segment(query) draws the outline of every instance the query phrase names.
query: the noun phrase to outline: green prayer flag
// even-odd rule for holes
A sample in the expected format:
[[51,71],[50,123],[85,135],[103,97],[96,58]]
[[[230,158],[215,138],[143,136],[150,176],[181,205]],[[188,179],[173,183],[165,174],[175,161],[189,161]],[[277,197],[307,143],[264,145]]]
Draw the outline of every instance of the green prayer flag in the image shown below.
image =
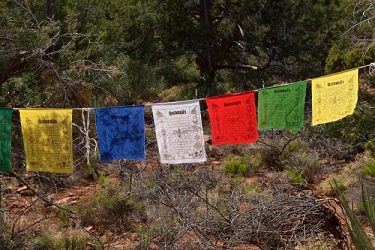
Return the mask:
[[304,114],[304,108],[306,92],[306,80],[294,83],[270,87],[271,88],[260,89],[258,93],[258,130],[269,129],[281,129],[298,130],[303,126]]
[[12,109],[10,108],[0,108],[0,171],[6,172],[10,172],[10,160],[11,140],[11,125]]

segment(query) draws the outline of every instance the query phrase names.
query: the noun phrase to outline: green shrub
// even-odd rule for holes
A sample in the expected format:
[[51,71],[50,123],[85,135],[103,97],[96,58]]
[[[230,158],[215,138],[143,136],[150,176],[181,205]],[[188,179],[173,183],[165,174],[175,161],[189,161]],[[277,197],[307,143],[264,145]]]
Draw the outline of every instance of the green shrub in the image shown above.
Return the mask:
[[52,234],[53,233],[47,233],[39,237],[37,237],[33,246],[33,249],[38,249],[42,250],[46,249],[65,250],[65,249],[74,250],[82,250],[86,249],[87,242],[87,238],[84,236],[71,235],[70,233],[66,232],[65,232],[63,236],[59,239],[55,239]]
[[300,141],[296,140],[292,140],[287,144],[287,148],[286,150],[291,153],[296,151],[305,152],[307,149],[307,144],[300,143]]
[[224,162],[224,164],[223,169],[225,173],[233,175],[237,175],[239,174],[243,175],[247,172],[248,168],[247,164],[242,162],[238,159],[230,159]]
[[141,246],[145,247],[149,247],[149,244],[150,246],[152,236],[151,235],[151,229],[150,231],[147,227],[140,225],[138,225],[135,230],[140,240],[140,242]]
[[224,162],[223,167],[224,172],[228,174],[235,175],[240,175],[245,176],[250,173],[252,173],[258,171],[261,165],[261,159],[260,154],[255,154],[257,155],[251,156],[248,155],[243,157],[230,155],[228,159]]
[[277,147],[265,147],[267,148],[263,148],[260,152],[261,156],[261,162],[260,164],[273,169],[279,171],[283,169],[283,167],[280,160],[280,149]]
[[229,179],[228,182],[230,189],[231,190],[238,188],[243,182],[243,177],[239,175],[235,176]]
[[6,249],[13,249],[14,245],[15,245],[12,239],[12,232],[8,225],[7,226],[4,220],[3,222],[1,215],[0,218],[0,248],[1,246],[4,247]]
[[[333,184],[336,189],[337,194],[340,201],[345,212],[346,219],[346,223],[348,227],[351,238],[356,249],[361,250],[370,250],[375,249],[372,243],[370,238],[364,230],[360,222],[356,216],[353,210],[348,203],[345,198],[342,190],[334,178]],[[366,216],[371,226],[373,233],[375,233],[375,199],[371,196],[365,191],[363,182],[361,186],[362,195],[361,195],[364,208]]]
[[130,189],[130,185],[120,185],[120,183],[112,180],[105,179],[101,189],[95,194],[93,198],[83,205],[76,209],[82,214],[81,218],[84,225],[93,225],[107,227],[113,229],[123,230],[132,226],[135,219],[146,216],[145,213],[145,208],[143,200],[135,196]]
[[248,184],[250,185],[246,185],[246,191],[250,193],[259,193],[261,189],[258,185],[254,184]]
[[249,183],[251,184],[245,184],[244,189],[246,195],[252,197],[256,197],[258,198],[263,197],[267,195],[267,191],[262,189],[258,184],[254,183]]
[[375,158],[375,143],[373,141],[369,141],[365,143],[364,142],[364,147],[366,151],[370,153],[371,156]]
[[33,248],[34,249],[55,249],[55,238],[54,240],[51,233],[47,233],[43,235],[36,238]]
[[106,179],[106,177],[102,175],[97,178],[97,183],[102,185],[103,184],[105,183]]
[[305,182],[305,178],[303,173],[304,172],[299,170],[294,167],[290,167],[286,170],[286,174],[292,184],[300,185],[304,183]]
[[85,238],[76,236],[75,235],[71,236],[65,235],[63,237],[56,242],[56,248],[60,250],[60,249],[63,250],[67,249],[72,250],[85,250],[86,248],[87,241]]
[[375,177],[375,160],[373,160],[371,161],[364,166],[360,173],[364,176],[370,176]]
[[319,142],[317,141],[322,141],[325,143],[314,143],[311,145],[326,145],[326,149],[333,150],[327,143],[338,141],[340,142],[340,148],[339,148],[341,154],[345,149],[349,151],[345,153],[354,153],[367,149],[373,151],[375,148],[372,144],[367,142],[374,140],[375,130],[373,125],[375,122],[375,117],[373,111],[374,98],[369,102],[365,101],[361,101],[362,97],[360,94],[358,104],[353,114],[338,121],[317,126],[306,126],[306,136],[312,141]]
[[256,154],[255,156],[245,156],[241,161],[247,165],[249,170],[253,172],[254,172],[258,171],[261,166],[261,161],[260,154]]
[[[59,220],[59,224],[63,226],[64,227],[68,227],[70,222],[69,223],[69,219],[68,219],[70,214],[65,210],[61,209],[58,209],[57,215],[58,215]],[[69,206],[65,206],[63,207],[67,209],[67,210],[71,210],[71,207]]]
[[159,95],[162,101],[167,102],[179,101],[184,100],[193,99],[193,95],[192,93],[195,86],[191,84],[187,84],[183,85],[175,85],[168,89],[164,89]]

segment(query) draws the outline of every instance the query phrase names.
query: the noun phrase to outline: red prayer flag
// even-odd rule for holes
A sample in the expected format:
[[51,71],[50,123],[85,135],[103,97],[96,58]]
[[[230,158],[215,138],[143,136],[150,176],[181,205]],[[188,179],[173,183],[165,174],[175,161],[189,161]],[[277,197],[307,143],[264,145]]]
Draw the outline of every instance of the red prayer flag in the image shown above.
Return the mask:
[[212,141],[214,145],[229,144],[241,144],[255,142],[258,138],[258,134],[254,93],[253,91],[236,94],[229,94],[205,99],[208,106],[210,121],[211,125]]

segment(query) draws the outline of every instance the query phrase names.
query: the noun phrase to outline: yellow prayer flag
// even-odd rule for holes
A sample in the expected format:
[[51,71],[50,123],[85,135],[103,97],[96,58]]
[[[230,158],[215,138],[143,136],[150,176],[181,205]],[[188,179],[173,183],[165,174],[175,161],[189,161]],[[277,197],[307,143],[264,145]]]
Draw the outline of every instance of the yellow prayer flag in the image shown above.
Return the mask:
[[318,78],[312,79],[312,126],[327,123],[339,120],[349,115],[353,114],[358,98],[358,69],[354,69]]
[[26,167],[27,171],[37,171],[61,173],[73,173],[72,138],[72,109],[20,109],[20,114],[25,153],[26,157]]

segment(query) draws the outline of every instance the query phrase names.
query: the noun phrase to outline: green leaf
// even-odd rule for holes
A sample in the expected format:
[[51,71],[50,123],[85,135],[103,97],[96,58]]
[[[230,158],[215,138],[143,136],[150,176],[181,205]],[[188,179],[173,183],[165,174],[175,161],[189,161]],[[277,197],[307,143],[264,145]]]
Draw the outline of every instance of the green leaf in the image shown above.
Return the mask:
[[[358,219],[354,213],[353,209],[350,207],[343,194],[343,193],[335,179],[333,179],[333,183],[336,189],[337,194],[342,206],[344,209],[346,217],[346,223],[348,227],[350,235],[356,248],[357,249],[362,250],[369,250],[374,249],[374,248],[370,239],[364,230],[361,224]],[[366,208],[366,203],[365,206]]]

